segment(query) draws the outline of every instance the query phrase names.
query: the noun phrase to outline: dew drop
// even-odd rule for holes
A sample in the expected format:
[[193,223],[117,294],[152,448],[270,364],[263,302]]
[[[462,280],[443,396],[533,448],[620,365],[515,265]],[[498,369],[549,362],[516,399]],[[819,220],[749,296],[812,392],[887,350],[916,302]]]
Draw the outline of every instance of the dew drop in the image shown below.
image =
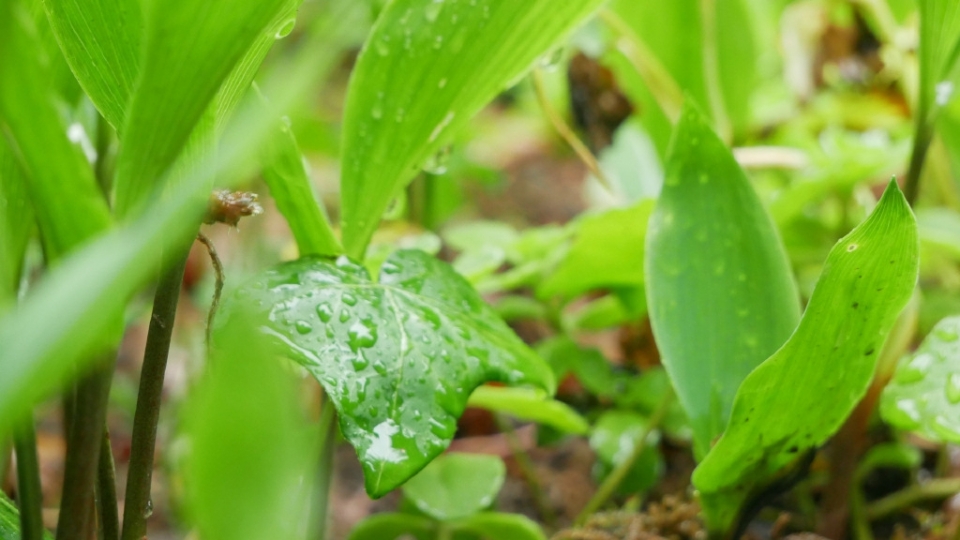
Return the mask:
[[423,168],[424,171],[430,174],[437,175],[444,175],[448,170],[449,158],[452,152],[450,145],[440,149],[440,150],[424,163]]
[[915,383],[922,380],[925,376],[930,367],[934,361],[934,357],[928,353],[921,353],[916,356],[901,368],[896,374],[896,381],[905,384]]
[[438,88],[443,89],[447,84],[448,83],[448,79],[446,78],[442,78],[438,83]]
[[364,355],[362,351],[359,351],[352,361],[352,365],[355,371],[359,372],[365,369],[369,365],[369,361]]
[[376,51],[380,56],[385,57],[390,54],[390,48],[388,43],[384,40],[379,40],[375,42],[375,47]]
[[541,68],[548,71],[552,71],[558,68],[564,58],[565,52],[564,47],[558,47],[556,48],[540,58],[539,63]]
[[287,37],[291,33],[295,26],[296,22],[296,18],[292,18],[283,22],[274,35],[275,39],[281,39]]
[[431,133],[430,137],[428,142],[432,143],[437,140],[443,131],[449,126],[456,116],[454,112],[447,112],[447,115],[441,121],[434,129]]
[[333,317],[333,310],[329,304],[325,303],[320,303],[316,308],[317,314],[322,322],[327,323],[331,321]]
[[340,313],[338,318],[339,322],[344,323],[350,320],[351,316],[349,312],[345,309],[340,311]]
[[349,293],[344,293],[342,296],[342,302],[347,305],[352,307],[357,305],[358,300],[355,296]]
[[958,335],[955,331],[945,328],[938,328],[934,330],[934,335],[940,340],[944,342],[952,342],[957,341]]
[[154,509],[152,499],[148,499],[143,512],[143,516],[145,519],[151,517],[153,514]]
[[299,334],[304,335],[311,333],[313,329],[311,324],[306,321],[296,321],[295,326],[296,329]]
[[368,348],[375,345],[378,338],[377,331],[377,327],[370,318],[355,322],[348,331],[348,343],[351,349],[356,352],[361,348]]
[[430,22],[435,22],[438,18],[443,8],[443,0],[434,0],[430,5],[429,3],[425,9],[425,18]]

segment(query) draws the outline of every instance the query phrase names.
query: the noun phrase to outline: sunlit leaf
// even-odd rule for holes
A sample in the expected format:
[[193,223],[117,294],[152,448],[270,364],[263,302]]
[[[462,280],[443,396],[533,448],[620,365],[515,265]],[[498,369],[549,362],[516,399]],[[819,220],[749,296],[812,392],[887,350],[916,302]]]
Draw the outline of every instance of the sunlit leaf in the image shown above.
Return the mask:
[[543,391],[527,388],[512,388],[488,386],[481,386],[472,393],[468,402],[468,406],[481,408],[492,411],[506,413],[522,420],[528,420],[547,425],[567,433],[584,434],[588,432],[590,426],[585,419],[569,406],[564,403],[550,398]]
[[650,223],[647,240],[647,296],[652,327],[665,365],[693,427],[696,454],[702,457],[725,428],[739,384],[757,366],[785,342],[799,320],[799,299],[786,256],[771,219],[733,156],[694,108],[687,106],[677,127],[668,160],[665,185]]
[[865,393],[874,374],[877,357],[896,318],[913,293],[918,271],[918,243],[916,223],[911,210],[893,181],[869,218],[836,244],[831,251],[800,324],[787,343],[749,375],[739,389],[727,431],[695,471],[693,480],[701,495],[701,502],[709,530],[717,532],[727,531],[736,520],[742,505],[786,466],[807,450],[820,446],[835,433]]
[[891,382],[885,389],[882,397],[880,411],[885,420],[899,429],[918,432],[932,441],[960,443],[960,317],[950,317],[939,322],[914,354],[904,359],[899,365]]
[[458,453],[450,453],[437,458],[404,485],[403,493],[419,510],[435,519],[442,521],[467,517],[490,506],[502,487],[507,472],[502,459],[494,456]]
[[107,121],[116,129],[123,129],[127,107],[135,85],[139,69],[142,25],[141,2],[134,0],[49,0],[43,2],[50,25],[64,55],[74,74],[87,94]]
[[388,204],[423,165],[448,139],[488,102],[527,71],[539,56],[544,54],[602,4],[602,0],[530,0],[519,2],[512,0],[398,0],[386,5],[355,66],[348,91],[344,123],[342,200],[344,247],[350,256],[360,259]]
[[274,338],[284,353],[299,362],[321,382],[339,412],[341,431],[357,452],[364,469],[367,492],[378,498],[414,475],[449,444],[471,392],[486,381],[538,385],[552,393],[555,385],[549,368],[493,312],[461,277],[445,264],[416,249],[393,253],[383,264],[378,282],[371,281],[365,268],[346,259],[305,258],[273,268],[240,290],[224,307],[224,312],[248,309],[262,317],[265,332]]

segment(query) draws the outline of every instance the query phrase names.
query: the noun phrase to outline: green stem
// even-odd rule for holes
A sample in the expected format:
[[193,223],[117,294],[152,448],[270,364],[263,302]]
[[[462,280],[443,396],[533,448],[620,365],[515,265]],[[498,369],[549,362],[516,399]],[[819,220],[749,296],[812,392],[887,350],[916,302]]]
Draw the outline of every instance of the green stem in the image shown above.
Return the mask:
[[668,392],[657,406],[639,437],[632,453],[624,460],[618,464],[603,482],[597,491],[577,517],[575,524],[582,526],[590,516],[606,503],[614,494],[631,470],[636,462],[647,448],[647,439],[651,432],[658,428],[664,417],[674,397],[672,392]]
[[102,540],[120,540],[120,529],[116,483],[115,466],[109,432],[105,426],[103,432],[98,467],[97,489],[98,493],[98,512],[102,535]]
[[932,123],[926,119],[924,115],[918,119],[909,168],[906,178],[904,188],[904,194],[909,204],[914,207],[919,194],[922,171],[934,134]]
[[514,429],[502,414],[494,413],[494,418],[498,427],[505,437],[512,454],[520,469],[521,473],[526,481],[536,506],[547,529],[556,529],[557,521],[557,516],[546,497],[538,478],[531,458],[523,449]]
[[935,479],[923,484],[914,485],[869,504],[866,508],[866,517],[871,521],[880,519],[921,502],[930,500],[945,499],[960,492],[960,478],[948,478],[944,479]]
[[93,533],[93,499],[103,432],[105,424],[109,390],[113,371],[113,355],[102,359],[97,369],[82,379],[77,386],[72,422],[67,442],[63,494],[60,507],[60,516],[57,528],[56,540],[88,539]]
[[42,517],[42,493],[40,480],[35,428],[32,416],[19,426],[14,435],[17,464],[17,496],[20,513],[20,517],[22,540],[42,540],[44,532]]
[[152,512],[150,496],[154,457],[164,378],[182,280],[186,262],[186,250],[177,255],[176,263],[163,274],[157,286],[145,350],[132,434],[130,462],[126,488],[126,495],[121,539],[126,540],[142,540],[146,535],[146,520]]
[[336,417],[335,410],[328,398],[324,395],[321,401],[321,412],[319,426],[322,438],[320,442],[320,458],[318,466],[318,474],[315,489],[314,509],[316,532],[315,538],[319,540],[325,540],[327,535],[330,492],[333,474],[334,454],[336,443]]
[[729,142],[732,138],[733,132],[730,120],[727,114],[720,75],[716,0],[700,0],[703,37],[704,70],[707,86],[707,96],[713,115],[716,131],[725,140]]

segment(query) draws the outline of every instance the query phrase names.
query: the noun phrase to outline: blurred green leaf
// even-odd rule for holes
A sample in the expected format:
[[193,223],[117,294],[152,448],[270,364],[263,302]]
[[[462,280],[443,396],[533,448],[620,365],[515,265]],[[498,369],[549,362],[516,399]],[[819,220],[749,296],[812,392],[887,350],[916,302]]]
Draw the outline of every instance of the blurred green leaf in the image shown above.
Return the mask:
[[522,420],[528,420],[550,426],[566,433],[585,434],[589,431],[589,426],[585,419],[569,406],[559,401],[552,399],[542,391],[528,388],[512,388],[489,386],[485,385],[477,388],[471,395],[468,401],[468,406],[481,408],[492,411],[506,413]]
[[349,255],[362,260],[369,241],[391,199],[442,146],[488,102],[527,71],[539,56],[543,55],[602,4],[602,0],[569,0],[559,3],[549,0],[514,1],[510,0],[398,0],[385,6],[354,68],[348,92],[344,123],[342,201],[344,246]]
[[730,530],[744,502],[805,451],[822,445],[841,425],[865,393],[873,376],[878,354],[896,318],[913,293],[918,271],[918,242],[915,218],[895,182],[891,182],[871,216],[834,246],[800,323],[787,343],[749,375],[738,390],[728,429],[695,471],[693,481],[700,493],[708,530],[719,533]]
[[364,469],[367,492],[378,498],[414,475],[449,444],[471,391],[486,381],[538,385],[552,393],[555,385],[549,367],[512,332],[451,267],[418,250],[406,250],[393,253],[383,264],[377,284],[370,280],[365,268],[342,257],[338,259],[305,258],[270,269],[224,304],[224,314],[247,310],[262,318],[265,331],[275,339],[283,352],[305,366],[322,384],[339,412],[341,431],[357,452]]
[[19,288],[25,253],[28,242],[34,231],[33,222],[33,212],[27,191],[26,179],[22,169],[6,140],[0,135],[0,312],[4,309],[5,305],[15,301]]
[[449,453],[438,457],[403,485],[403,493],[421,511],[437,520],[443,521],[467,517],[490,506],[499,492],[505,478],[506,470],[503,462],[499,457],[475,454]]
[[0,7],[0,122],[4,127],[11,147],[20,158],[25,170],[26,187],[32,201],[48,261],[58,260],[66,253],[109,227],[111,220],[109,210],[89,164],[79,148],[71,143],[56,106],[47,71],[36,53],[41,46],[32,19],[22,2],[4,2]]
[[571,298],[588,291],[606,287],[642,286],[644,281],[643,269],[644,259],[644,241],[647,231],[647,225],[654,206],[653,201],[648,200],[624,209],[614,209],[580,218],[577,223],[571,247],[556,269],[537,288],[537,295],[541,298],[556,296]]
[[505,223],[493,221],[475,221],[455,225],[445,228],[442,234],[443,240],[456,250],[464,252],[479,248],[484,246],[497,247],[505,250],[514,244],[518,239],[519,235],[515,228]]
[[546,540],[546,537],[538,524],[525,516],[517,514],[512,514],[485,512],[451,522],[449,525],[454,531],[472,533],[480,536],[480,540]]
[[139,69],[142,25],[141,2],[134,0],[51,0],[42,2],[55,37],[72,71],[88,96],[104,117],[115,129],[120,130],[124,127],[127,108],[136,82]]
[[902,430],[914,431],[933,441],[960,443],[960,317],[949,317],[937,324],[915,353],[901,361],[892,380],[885,389],[881,399],[880,412],[885,421]]
[[[631,378],[626,384],[621,394],[615,397],[618,407],[636,409],[646,415],[651,415],[662,404],[668,393],[673,392],[670,380],[662,366],[645,370],[640,374]],[[680,403],[672,399],[660,424],[661,430],[668,436],[677,440],[686,441],[692,439],[692,432],[689,421]]]
[[774,225],[730,152],[692,105],[686,106],[672,141],[665,185],[649,226],[647,241],[647,295],[651,322],[664,365],[693,426],[696,456],[705,456],[713,440],[725,429],[738,387],[748,374],[786,341],[799,320],[799,299],[787,258]]
[[919,0],[920,16],[920,44],[919,49],[920,71],[920,93],[916,116],[919,123],[927,123],[938,108],[947,104],[955,93],[955,85],[960,83],[960,74],[957,63],[960,58],[960,3],[953,0]]
[[917,470],[923,462],[923,452],[913,445],[901,442],[891,442],[878,444],[870,448],[857,465],[857,477],[862,480],[868,474],[878,468],[896,468],[910,470]]
[[[0,540],[21,540],[20,528],[21,528],[19,512],[17,508],[6,496],[3,492],[0,492]],[[44,533],[44,539],[46,540],[53,537],[48,533]]]
[[145,30],[140,74],[128,110],[127,122],[121,131],[121,150],[117,159],[115,184],[117,214],[122,217],[140,212],[160,180],[186,144],[197,123],[224,82],[254,43],[271,29],[269,25],[289,0],[268,0],[240,3],[224,0],[197,2],[190,0],[149,0],[144,3],[144,20]]
[[312,491],[312,482],[303,482],[312,463],[315,450],[307,437],[308,426],[299,409],[297,381],[274,360],[250,321],[235,316],[229,326],[218,330],[218,342],[204,376],[192,393],[181,415],[190,448],[184,471],[191,517],[202,537],[214,540],[261,540],[295,537],[309,505],[304,503]]
[[[642,435],[646,431],[647,421],[643,416],[633,412],[618,410],[608,410],[601,415],[593,428],[589,442],[600,461],[600,475],[604,476],[631,456]],[[665,465],[662,456],[657,448],[659,441],[659,432],[653,430],[647,437],[645,448],[620,486],[620,493],[636,493],[646,491],[655,485],[664,472]]]
[[371,515],[354,527],[348,536],[348,540],[394,540],[405,535],[412,535],[419,540],[425,538],[433,538],[432,534],[437,527],[436,522],[424,517],[400,513],[384,513]]

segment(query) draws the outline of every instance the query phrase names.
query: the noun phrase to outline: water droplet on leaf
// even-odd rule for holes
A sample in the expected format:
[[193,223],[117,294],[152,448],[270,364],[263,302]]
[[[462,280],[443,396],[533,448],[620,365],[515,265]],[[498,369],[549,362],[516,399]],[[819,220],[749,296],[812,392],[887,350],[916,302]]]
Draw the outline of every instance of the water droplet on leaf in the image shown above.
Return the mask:
[[283,22],[278,29],[274,35],[275,39],[281,39],[287,36],[291,33],[295,26],[296,22],[296,18],[292,18]]

